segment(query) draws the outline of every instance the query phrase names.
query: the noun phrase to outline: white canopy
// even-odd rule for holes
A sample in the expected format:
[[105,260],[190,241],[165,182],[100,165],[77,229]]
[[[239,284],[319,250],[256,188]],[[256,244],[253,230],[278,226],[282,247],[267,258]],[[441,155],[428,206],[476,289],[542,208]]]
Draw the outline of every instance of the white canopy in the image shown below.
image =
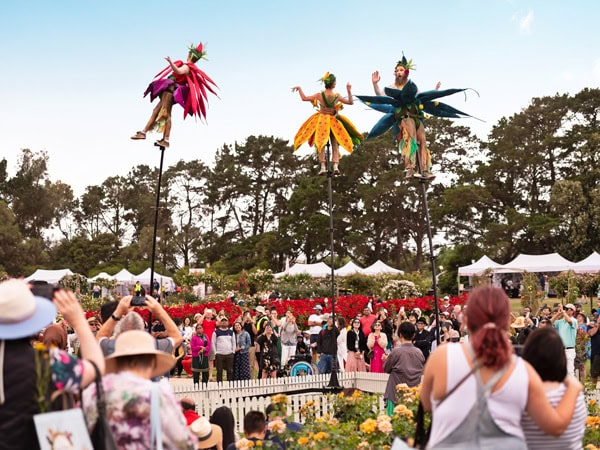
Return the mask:
[[[150,278],[151,268],[147,268],[145,271],[137,275],[133,275],[135,281],[139,281],[143,284],[150,285],[151,280]],[[164,285],[169,285],[173,283],[173,279],[170,277],[162,275],[154,271],[154,277],[160,285],[166,284]]]
[[354,263],[355,262],[350,261],[342,267],[336,270],[335,271],[335,275],[338,276],[345,276],[357,273],[361,274],[363,273],[363,269],[359,266]]
[[520,254],[512,261],[493,270],[496,273],[513,273],[526,271],[529,272],[559,272],[575,268],[575,263],[572,262],[566,259],[557,253],[549,253],[551,254],[535,255]]
[[57,284],[60,279],[67,275],[71,275],[75,274],[69,269],[49,270],[37,269],[34,273],[25,279],[25,281],[45,281],[51,284]]
[[295,264],[286,271],[274,274],[275,277],[281,277],[285,275],[289,275],[308,274],[314,277],[326,277],[331,275],[331,268],[326,264],[322,262],[311,264],[303,264],[299,263]]
[[102,272],[93,277],[88,279],[88,281],[95,281],[98,279],[113,280],[114,278],[113,276],[106,273],[106,272]]
[[594,251],[593,253],[586,258],[574,264],[573,270],[577,273],[595,273],[600,272],[600,254]]
[[494,269],[503,266],[484,255],[477,261],[467,266],[459,267],[458,272],[458,276],[469,276],[478,275],[482,273],[488,269]]
[[391,267],[386,264],[380,260],[378,260],[370,266],[362,270],[362,273],[366,275],[390,274],[404,274],[404,271],[397,269]]
[[113,276],[112,280],[113,279],[120,283],[133,283],[135,282],[133,274],[126,269],[124,267],[123,269]]

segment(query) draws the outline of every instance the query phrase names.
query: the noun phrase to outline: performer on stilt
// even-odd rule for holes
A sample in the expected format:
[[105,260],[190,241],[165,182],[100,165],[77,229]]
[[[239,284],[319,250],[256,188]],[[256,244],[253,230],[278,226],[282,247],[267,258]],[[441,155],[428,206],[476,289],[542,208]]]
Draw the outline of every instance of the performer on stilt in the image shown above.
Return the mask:
[[300,86],[291,87],[293,92],[298,92],[302,100],[311,102],[315,108],[319,108],[318,112],[310,116],[304,123],[296,134],[294,141],[294,151],[307,141],[310,146],[314,146],[317,150],[320,164],[320,175],[327,173],[324,148],[328,140],[331,139],[333,170],[334,174],[339,174],[339,145],[351,153],[355,144],[358,145],[363,140],[363,136],[347,118],[337,113],[343,108],[343,104],[352,105],[353,101],[350,82],[346,85],[348,97],[343,97],[334,92],[336,85],[336,76],[327,72],[321,79],[325,86],[324,90],[309,96],[305,95]]
[[403,55],[402,59],[395,65],[395,83],[384,89],[384,96],[378,85],[380,78],[378,70],[372,74],[372,81],[376,96],[356,96],[364,103],[374,109],[385,113],[384,117],[376,124],[368,135],[368,138],[378,137],[392,127],[395,142],[399,145],[399,149],[405,159],[406,178],[414,177],[429,180],[436,178],[431,172],[431,156],[427,146],[424,125],[425,113],[436,116],[450,118],[473,117],[448,105],[432,100],[463,91],[467,89],[454,89],[438,90],[441,83],[437,84],[435,90],[419,93],[416,84],[408,78],[410,71],[415,69],[414,64]]
[[155,76],[144,93],[144,97],[149,94],[151,103],[156,97],[160,98],[143,130],[135,133],[130,139],[139,140],[146,139],[146,135],[151,129],[163,134],[162,139],[156,141],[155,145],[162,147],[169,147],[169,142],[171,127],[171,112],[174,102],[180,105],[184,110],[184,120],[188,114],[206,119],[207,91],[217,95],[211,86],[217,87],[211,78],[194,64],[199,60],[206,59],[202,42],[197,47],[193,45],[189,47],[187,62],[179,60],[172,62],[169,56],[165,58],[170,65]]

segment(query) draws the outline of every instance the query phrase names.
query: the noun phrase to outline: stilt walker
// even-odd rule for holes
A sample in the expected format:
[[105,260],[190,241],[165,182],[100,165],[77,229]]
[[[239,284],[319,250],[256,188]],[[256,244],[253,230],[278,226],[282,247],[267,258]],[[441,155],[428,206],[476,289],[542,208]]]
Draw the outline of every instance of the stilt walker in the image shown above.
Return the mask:
[[343,97],[334,92],[336,85],[336,76],[328,72],[320,79],[326,87],[323,91],[308,96],[304,94],[300,86],[291,87],[293,92],[298,92],[302,100],[311,102],[318,111],[307,119],[296,134],[294,141],[294,150],[298,149],[305,142],[315,147],[318,153],[320,166],[320,175],[326,175],[327,169],[324,148],[327,142],[330,141],[332,150],[333,174],[339,174],[339,162],[340,156],[339,149],[340,145],[349,152],[353,151],[354,145],[360,144],[363,139],[362,135],[350,121],[338,112],[343,108],[343,104],[352,105],[353,101],[350,82],[346,85],[348,97]]

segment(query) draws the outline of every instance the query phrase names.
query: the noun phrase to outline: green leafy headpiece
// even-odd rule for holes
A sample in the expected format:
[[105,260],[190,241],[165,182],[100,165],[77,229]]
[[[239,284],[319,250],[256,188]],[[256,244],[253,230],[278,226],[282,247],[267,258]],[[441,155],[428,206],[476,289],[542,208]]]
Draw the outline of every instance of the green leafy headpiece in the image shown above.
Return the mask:
[[334,83],[336,80],[336,79],[335,75],[330,73],[331,72],[326,72],[322,78],[319,80],[321,81],[326,85],[330,85]]
[[201,59],[206,59],[205,57],[206,53],[203,49],[203,45],[204,44],[200,43],[197,47],[192,44],[190,45],[189,50],[189,54],[191,54],[192,58],[191,58],[194,63]]
[[417,68],[416,67],[413,63],[412,59],[408,60],[406,58],[403,53],[401,60],[397,62],[396,67],[400,66],[405,68],[407,70],[414,70]]

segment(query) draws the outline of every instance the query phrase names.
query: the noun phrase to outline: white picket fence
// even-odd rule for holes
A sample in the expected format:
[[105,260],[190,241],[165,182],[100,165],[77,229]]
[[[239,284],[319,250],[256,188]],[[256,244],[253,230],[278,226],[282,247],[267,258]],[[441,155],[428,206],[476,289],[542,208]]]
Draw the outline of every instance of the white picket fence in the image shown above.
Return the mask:
[[[303,422],[300,409],[304,403],[310,400],[314,401],[317,406],[317,417],[332,412],[332,403],[328,397],[326,387],[330,382],[330,374],[320,374],[297,377],[287,377],[267,379],[236,381],[219,383],[211,382],[199,388],[194,387],[191,379],[186,379],[184,384],[174,384],[173,389],[178,400],[185,397],[191,398],[196,402],[198,415],[209,417],[215,409],[223,405],[229,407],[232,411],[236,420],[237,431],[242,433],[243,418],[246,412],[253,410],[264,411],[270,403],[270,396],[276,394],[287,394],[289,399],[288,414],[296,421]],[[369,393],[380,394],[377,405],[373,408],[381,412],[384,408],[383,397],[389,374],[358,372],[345,373],[338,373],[339,384],[344,388],[355,388]],[[294,394],[296,390],[315,390],[310,392]]]

